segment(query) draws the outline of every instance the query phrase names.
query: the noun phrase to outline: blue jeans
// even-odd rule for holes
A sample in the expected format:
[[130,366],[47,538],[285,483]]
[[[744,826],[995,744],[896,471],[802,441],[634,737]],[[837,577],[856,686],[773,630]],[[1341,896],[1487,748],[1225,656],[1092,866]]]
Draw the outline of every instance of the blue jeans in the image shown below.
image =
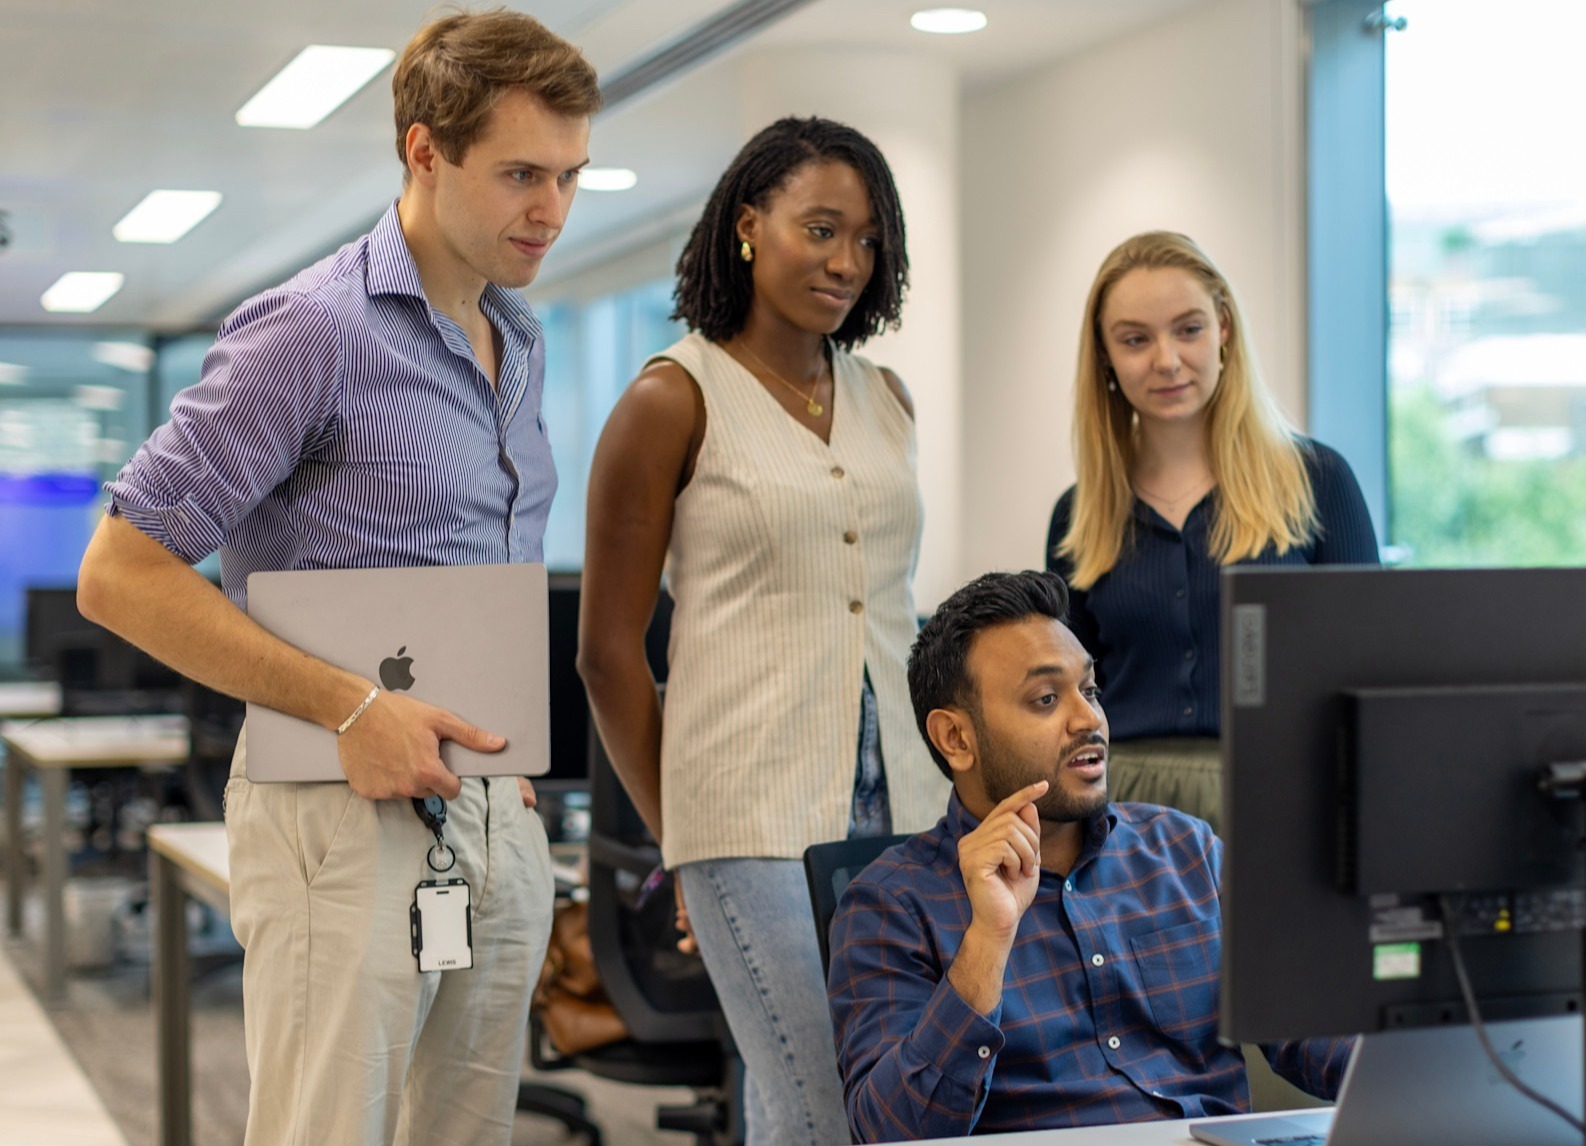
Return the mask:
[[837,1146],[851,1141],[837,1068],[832,1027],[807,885],[800,860],[730,858],[687,863],[678,869],[694,935],[744,1063],[747,1146]]
[[[788,859],[724,858],[686,864],[677,869],[694,934],[745,1067],[746,1146],[838,1146],[851,1142],[836,1061],[834,1039],[812,908],[801,861]],[[891,820],[875,697],[867,672],[863,680],[848,836],[889,835]]]

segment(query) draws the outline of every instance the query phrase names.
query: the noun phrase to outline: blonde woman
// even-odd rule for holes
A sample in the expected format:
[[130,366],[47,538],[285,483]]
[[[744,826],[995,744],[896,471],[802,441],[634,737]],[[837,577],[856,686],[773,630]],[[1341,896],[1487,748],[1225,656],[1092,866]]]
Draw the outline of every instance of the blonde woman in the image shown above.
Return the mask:
[[1095,658],[1113,735],[1109,788],[1112,798],[1172,805],[1219,825],[1219,571],[1226,565],[1376,564],[1378,553],[1369,514],[1353,474],[1339,453],[1297,434],[1284,419],[1259,378],[1243,318],[1227,280],[1191,238],[1171,232],[1149,232],[1126,240],[1106,257],[1089,292],[1082,329],[1075,394],[1076,484],[1063,493],[1051,517],[1046,560],[1071,586],[1072,628]]

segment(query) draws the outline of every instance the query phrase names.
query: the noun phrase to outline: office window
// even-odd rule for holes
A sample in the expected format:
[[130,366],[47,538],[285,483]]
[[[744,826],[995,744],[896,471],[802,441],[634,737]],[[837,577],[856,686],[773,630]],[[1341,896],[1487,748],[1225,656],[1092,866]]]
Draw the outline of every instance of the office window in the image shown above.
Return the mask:
[[588,474],[594,448],[611,408],[649,355],[663,349],[680,337],[682,326],[670,322],[672,281],[669,277],[591,299],[566,299],[536,306],[547,337],[547,364],[543,409],[560,481],[545,536],[545,561],[554,570],[577,570],[582,568]]
[[143,336],[120,331],[49,331],[11,330],[0,332],[0,667],[21,664],[24,592],[28,585],[74,585],[81,555],[101,509],[100,483],[117,471],[148,430],[149,372],[153,356]]
[[1385,177],[1388,209],[1388,430],[1390,538],[1406,562],[1418,565],[1586,565],[1586,156],[1578,146],[1580,108],[1586,107],[1586,74],[1576,57],[1586,37],[1586,7],[1577,0],[1396,0],[1385,12],[1406,25],[1383,38]]

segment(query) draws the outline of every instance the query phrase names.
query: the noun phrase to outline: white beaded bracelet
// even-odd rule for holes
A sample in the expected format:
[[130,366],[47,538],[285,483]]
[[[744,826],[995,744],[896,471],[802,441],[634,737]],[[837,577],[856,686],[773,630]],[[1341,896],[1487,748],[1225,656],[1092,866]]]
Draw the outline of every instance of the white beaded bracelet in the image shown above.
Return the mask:
[[375,686],[357,707],[336,730],[336,734],[339,736],[347,732],[369,707],[381,691],[379,687]]

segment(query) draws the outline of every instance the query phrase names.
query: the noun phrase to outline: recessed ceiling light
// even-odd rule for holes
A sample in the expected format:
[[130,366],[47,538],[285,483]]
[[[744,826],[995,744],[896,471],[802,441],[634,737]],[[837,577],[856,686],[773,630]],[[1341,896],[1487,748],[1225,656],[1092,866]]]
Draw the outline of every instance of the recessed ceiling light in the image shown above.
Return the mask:
[[125,389],[118,386],[92,385],[79,385],[74,388],[72,401],[81,408],[103,411],[117,411],[123,407],[126,395]]
[[983,11],[963,8],[934,8],[915,12],[911,17],[910,24],[916,30],[936,34],[960,34],[978,31],[986,27],[988,19]]
[[630,169],[624,168],[586,167],[579,172],[578,183],[580,189],[592,191],[623,191],[633,188],[637,182],[637,174]]
[[98,309],[123,286],[124,275],[112,272],[70,272],[63,275],[43,294],[41,301],[45,310],[62,313],[89,313]]
[[220,192],[211,191],[154,190],[115,225],[113,235],[120,242],[173,244],[217,208],[223,197]]
[[389,49],[309,45],[236,113],[236,122],[243,126],[307,129],[317,125],[383,70],[396,55]]
[[146,344],[120,341],[103,341],[94,343],[91,349],[91,355],[97,362],[137,374],[145,374],[152,368],[154,360],[154,350]]

